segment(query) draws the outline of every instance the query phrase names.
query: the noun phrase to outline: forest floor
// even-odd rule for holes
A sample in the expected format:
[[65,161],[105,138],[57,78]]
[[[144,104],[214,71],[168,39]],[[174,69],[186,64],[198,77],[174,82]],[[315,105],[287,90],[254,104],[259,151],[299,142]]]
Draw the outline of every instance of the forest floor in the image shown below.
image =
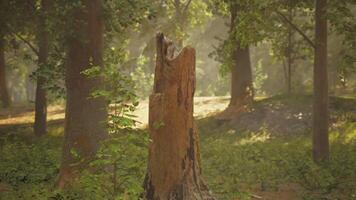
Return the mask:
[[[9,124],[10,125],[19,124],[34,123],[34,110],[32,107],[19,105],[16,105],[10,109],[0,110],[0,126]],[[195,97],[194,109],[194,113],[195,117],[201,118],[206,116],[212,113],[218,112],[224,109],[228,104],[229,97]],[[138,117],[135,119],[140,122],[139,126],[144,127],[148,122],[148,100],[142,100],[136,109],[133,114]],[[54,106],[49,106],[48,111],[48,121],[59,120],[64,119],[64,106],[60,105],[56,105]]]
[[[335,97],[330,98],[330,135],[331,157],[329,165],[318,166],[311,160],[311,96],[277,96],[272,98],[258,99],[249,111],[229,120],[221,120],[215,116],[228,105],[228,97],[204,97],[195,99],[195,114],[201,142],[202,165],[204,178],[212,191],[220,200],[247,200],[252,199],[279,200],[296,200],[300,199],[321,200],[338,199],[352,200],[356,198],[356,99]],[[60,161],[63,133],[64,107],[58,105],[49,107],[48,115],[49,121],[48,136],[39,139],[33,136],[32,124],[33,120],[33,108],[26,106],[16,106],[10,109],[0,111],[0,200],[25,199],[108,199],[111,178],[106,173],[98,174],[92,179],[83,179],[77,188],[65,193],[53,189]],[[126,142],[120,149],[125,149],[119,154],[125,154],[122,163],[122,168],[118,175],[122,183],[118,191],[126,191],[125,195],[133,199],[135,195],[142,191],[141,184],[145,173],[146,165],[147,148],[134,147]],[[142,101],[135,114],[142,123],[140,127],[144,127],[147,122],[148,101]],[[103,189],[103,185],[108,188]]]

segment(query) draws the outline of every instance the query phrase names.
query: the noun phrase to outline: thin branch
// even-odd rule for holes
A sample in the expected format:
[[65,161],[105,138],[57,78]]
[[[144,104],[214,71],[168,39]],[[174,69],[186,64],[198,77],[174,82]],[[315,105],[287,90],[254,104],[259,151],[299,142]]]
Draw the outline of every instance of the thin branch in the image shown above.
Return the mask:
[[65,57],[62,56],[62,52],[58,47],[57,45],[53,44],[53,48],[56,53],[59,54],[60,58],[60,59],[65,60]]
[[286,22],[293,28],[305,39],[308,44],[314,48],[315,48],[315,45],[313,41],[301,30],[292,22],[282,13],[277,10],[275,12]]
[[193,0],[188,0],[188,1],[183,10],[183,13],[186,13],[192,1]]
[[17,37],[29,46],[29,47],[39,58],[39,51],[30,43],[32,42],[30,42],[24,38],[20,35],[12,31],[11,30],[11,34],[12,34],[16,37]]
[[180,0],[172,0],[172,2],[174,6],[176,9],[176,10],[180,10]]

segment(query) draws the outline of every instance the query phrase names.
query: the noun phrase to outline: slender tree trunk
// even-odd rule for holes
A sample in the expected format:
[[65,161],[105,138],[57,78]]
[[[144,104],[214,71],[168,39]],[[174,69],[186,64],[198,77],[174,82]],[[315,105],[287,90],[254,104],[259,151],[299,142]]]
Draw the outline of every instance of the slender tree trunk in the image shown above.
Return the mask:
[[150,200],[199,200],[214,199],[201,179],[201,175],[199,145],[199,140],[197,132],[195,128],[193,114],[193,99],[195,87],[195,49],[186,46],[176,57],[172,49],[174,49],[171,42],[167,41],[162,34],[157,34],[157,57],[155,73],[154,92],[150,97],[149,108],[149,124],[150,136],[152,140],[149,150],[148,169],[144,184],[145,192],[145,199]]
[[175,0],[173,2],[175,9],[175,22],[177,26],[176,29],[177,27],[178,34],[175,39],[176,40],[175,43],[178,47],[178,48],[182,48],[184,43],[185,35],[186,31],[185,30],[187,23],[187,21],[189,9],[190,6],[192,1],[191,0],[187,1]]
[[[288,69],[288,86],[287,93],[290,94],[292,93],[292,60],[291,55],[292,57],[290,50],[288,50],[289,52],[287,57]],[[289,49],[291,48],[289,47],[288,47]]]
[[99,146],[99,142],[106,137],[106,131],[105,124],[107,117],[107,112],[105,99],[101,98],[94,98],[90,96],[92,92],[103,84],[101,78],[90,78],[81,73],[83,71],[93,66],[102,66],[103,36],[102,0],[83,0],[84,6],[77,9],[73,16],[77,24],[72,28],[79,34],[70,41],[68,56],[68,63],[66,67],[66,81],[67,95],[65,125],[65,135],[62,160],[58,184],[60,188],[71,182],[76,177],[75,172],[87,167],[88,163],[95,154]]
[[[287,64],[287,60],[286,58],[282,60],[283,74],[285,84],[288,86],[288,76]],[[288,87],[286,89],[288,93]]]
[[[252,102],[254,94],[252,82],[252,74],[250,56],[249,47],[241,47],[240,41],[236,41],[236,48],[233,53],[233,65],[231,71],[231,98],[229,106],[230,107],[240,108]],[[231,5],[231,33],[235,32],[235,23],[237,19],[237,14],[238,10],[236,5]]]
[[313,111],[313,157],[316,162],[327,161],[329,157],[328,124],[328,84],[327,61],[327,27],[326,10],[327,0],[316,0],[315,21],[315,38],[316,36],[315,45],[314,75],[314,88]]
[[[292,56],[293,48],[293,43],[292,39],[293,36],[292,27],[289,26],[288,29],[288,41],[287,54],[288,72],[288,88],[287,92],[288,94],[292,93],[292,68],[293,60]],[[293,17],[292,10],[293,9],[289,8],[289,19],[292,23],[293,19],[292,19]]]
[[[45,135],[46,133],[47,108],[47,103],[46,90],[44,89],[44,85],[46,81],[46,78],[40,75],[37,79],[35,106],[35,114],[34,131],[35,135],[40,136]],[[49,35],[47,30],[46,32],[45,18],[43,15],[39,20],[39,31],[38,35],[39,53],[38,64],[40,68],[44,68],[47,63],[49,51]],[[47,12],[49,4],[48,0],[41,0],[41,10],[43,14]]]
[[6,78],[6,72],[5,53],[5,44],[4,40],[2,36],[0,36],[0,88],[1,106],[5,108],[10,106],[10,99],[8,91],[7,83]]

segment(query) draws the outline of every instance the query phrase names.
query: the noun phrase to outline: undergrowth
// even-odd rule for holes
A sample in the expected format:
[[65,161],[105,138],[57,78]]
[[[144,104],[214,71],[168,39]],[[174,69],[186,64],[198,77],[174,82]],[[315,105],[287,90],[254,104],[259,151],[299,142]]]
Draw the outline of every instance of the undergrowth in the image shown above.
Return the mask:
[[[256,131],[241,128],[209,118],[200,119],[197,123],[200,134],[203,175],[212,192],[221,200],[228,200],[237,199],[246,200],[253,199],[253,195],[262,196],[269,193],[278,194],[284,186],[288,185],[298,199],[312,200],[325,199],[356,199],[356,115],[352,110],[355,102],[336,99],[338,107],[332,113],[334,119],[330,131],[330,147],[331,151],[330,162],[326,165],[316,165],[311,158],[311,133],[309,129],[303,134],[287,135],[279,134],[275,135],[265,126]],[[143,130],[133,130],[129,133],[120,134],[105,143],[92,163],[89,170],[81,172],[81,177],[69,187],[61,191],[54,188],[58,173],[61,154],[63,129],[60,123],[50,123],[49,135],[40,139],[32,137],[32,130],[30,125],[18,125],[11,127],[0,127],[0,189],[6,190],[0,193],[0,200],[34,199],[45,200],[64,200],[139,199],[143,191],[142,184],[145,175],[148,143],[147,132]],[[273,99],[269,99],[268,103],[273,103]]]
[[237,133],[231,130],[218,132],[209,137],[202,137],[202,150],[204,174],[210,187],[220,199],[252,199],[250,196],[259,191],[274,192],[278,192],[280,187],[287,184],[293,184],[296,195],[301,199],[308,199],[312,200],[323,199],[356,199],[356,173],[355,169],[356,165],[356,137],[346,142],[345,140],[340,141],[337,133],[333,133],[331,144],[331,157],[330,162],[326,165],[319,166],[314,163],[311,157],[311,138],[307,136],[301,136],[281,138],[275,138],[271,136],[263,128],[255,133],[241,132]]

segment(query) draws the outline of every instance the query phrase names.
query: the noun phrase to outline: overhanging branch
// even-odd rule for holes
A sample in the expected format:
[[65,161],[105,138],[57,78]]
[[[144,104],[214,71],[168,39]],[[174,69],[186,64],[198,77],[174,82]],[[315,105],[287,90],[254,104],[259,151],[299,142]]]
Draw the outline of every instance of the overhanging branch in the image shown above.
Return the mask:
[[186,13],[192,1],[193,0],[188,0],[188,1],[185,6],[183,12],[184,13]]
[[39,57],[39,52],[35,47],[35,46],[30,43],[32,42],[30,42],[24,38],[20,35],[12,31],[11,30],[11,34],[23,41],[24,43],[28,45],[28,46],[36,55],[37,56]]
[[315,48],[315,45],[313,41],[301,30],[292,22],[282,13],[277,10],[278,11],[274,11],[286,22],[301,35],[308,44],[314,48]]

